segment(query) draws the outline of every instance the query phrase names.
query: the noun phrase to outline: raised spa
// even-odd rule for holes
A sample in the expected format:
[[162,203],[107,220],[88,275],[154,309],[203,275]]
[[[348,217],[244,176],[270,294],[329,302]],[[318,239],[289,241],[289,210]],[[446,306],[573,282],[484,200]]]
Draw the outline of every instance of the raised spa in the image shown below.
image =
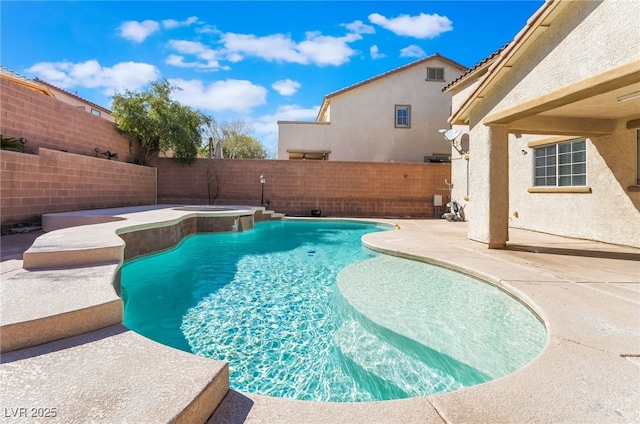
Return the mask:
[[189,352],[230,362],[230,386],[240,391],[305,400],[347,402],[397,399],[455,390],[507,375],[531,361],[542,349],[546,340],[545,327],[525,306],[496,287],[449,270],[419,262],[378,254],[363,247],[360,238],[367,233],[389,229],[379,225],[349,221],[284,221],[259,223],[251,231],[188,236],[175,249],[129,261],[122,269],[122,296],[125,302],[125,325],[151,339]]

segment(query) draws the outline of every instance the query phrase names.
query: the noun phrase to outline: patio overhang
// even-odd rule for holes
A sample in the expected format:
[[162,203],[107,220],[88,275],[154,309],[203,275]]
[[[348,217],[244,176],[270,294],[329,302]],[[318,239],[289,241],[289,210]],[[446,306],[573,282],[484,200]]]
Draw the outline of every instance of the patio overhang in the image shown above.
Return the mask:
[[328,160],[331,150],[299,150],[291,149],[287,151],[289,160]]
[[506,125],[510,133],[588,136],[600,136],[612,134],[617,120],[626,119],[628,128],[638,124],[640,117],[640,59],[591,77],[507,109],[492,114],[483,119],[484,125]]

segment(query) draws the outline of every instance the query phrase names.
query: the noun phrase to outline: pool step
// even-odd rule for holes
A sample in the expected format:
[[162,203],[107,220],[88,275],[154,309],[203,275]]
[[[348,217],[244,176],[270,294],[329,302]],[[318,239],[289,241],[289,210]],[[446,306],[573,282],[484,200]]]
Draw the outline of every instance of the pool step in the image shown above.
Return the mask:
[[10,352],[2,355],[0,369],[0,384],[4,404],[8,406],[4,418],[10,422],[22,422],[33,413],[38,413],[39,422],[143,423],[202,423],[208,419],[225,396],[229,387],[227,363],[200,357],[165,346],[145,338],[121,325],[116,325],[93,332],[26,349]]
[[281,220],[284,216],[284,214],[278,213],[272,210],[267,209],[263,207],[257,208],[257,210],[254,216],[255,222],[264,221]]
[[112,283],[120,267],[116,263],[85,267],[29,271],[20,272],[2,281],[2,290],[0,290],[0,334],[0,353],[21,349],[88,332],[121,323],[123,318],[123,303]]
[[440,369],[433,368],[415,357],[410,355],[382,340],[368,331],[357,321],[349,318],[334,334],[334,342],[344,359],[343,363],[347,370],[361,386],[385,396],[404,397],[422,396],[449,390],[456,390],[463,386],[452,377]]

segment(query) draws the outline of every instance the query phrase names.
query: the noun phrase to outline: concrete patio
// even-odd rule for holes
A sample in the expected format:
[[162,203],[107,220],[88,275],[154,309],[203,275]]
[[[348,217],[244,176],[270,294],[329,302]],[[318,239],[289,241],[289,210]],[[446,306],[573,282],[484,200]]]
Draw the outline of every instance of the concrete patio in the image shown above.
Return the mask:
[[[434,263],[478,277],[499,287],[525,302],[545,323],[548,333],[547,344],[539,356],[524,368],[497,380],[451,393],[393,401],[365,403],[321,403],[297,401],[229,391],[208,421],[212,423],[443,423],[489,422],[494,423],[548,422],[569,423],[640,423],[640,250],[632,248],[511,229],[508,249],[488,250],[484,245],[470,241],[466,237],[466,224],[434,220],[381,220],[402,226],[400,230],[369,234],[362,239],[368,247],[386,253]],[[57,407],[57,417],[42,420],[48,422],[113,422],[113,418],[129,417],[137,422],[159,422],[154,416],[137,416],[108,412],[122,408],[138,408],[138,402],[145,403],[143,394],[149,399],[143,409],[172,403],[189,406],[189,400],[218,397],[205,377],[198,379],[198,367],[225,375],[219,363],[176,352],[185,366],[185,373],[178,367],[165,367],[171,356],[168,348],[156,346],[121,326],[117,325],[87,335],[3,354],[1,391],[2,408],[33,407]],[[30,244],[37,233],[2,236],[2,281],[22,271],[19,256]],[[126,357],[145,355],[142,363],[128,358],[126,371],[98,380],[82,370],[104,372],[107,368],[97,365],[105,354],[115,363]],[[69,348],[91,350],[93,345],[102,356],[71,357]],[[3,415],[3,420],[19,422],[25,418]],[[169,406],[163,418],[177,413]],[[169,382],[150,390],[164,378]],[[131,345],[132,352],[116,352]],[[87,232],[78,226],[75,232],[80,235]],[[32,386],[37,388],[36,393],[26,390]]]

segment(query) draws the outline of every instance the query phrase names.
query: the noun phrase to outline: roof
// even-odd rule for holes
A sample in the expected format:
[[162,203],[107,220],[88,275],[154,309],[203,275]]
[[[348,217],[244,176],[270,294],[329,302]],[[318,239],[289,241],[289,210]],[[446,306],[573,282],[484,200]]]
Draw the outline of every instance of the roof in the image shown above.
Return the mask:
[[65,93],[66,94],[83,102],[95,108],[108,113],[111,114],[110,110],[104,107],[99,105],[68,91],[38,78],[35,78],[33,81],[43,85]]
[[441,90],[446,93],[456,86],[461,82],[467,79],[470,75],[474,74],[478,71],[489,66],[509,44],[509,42],[499,49],[492,53],[470,68],[464,73],[450,83]]
[[316,120],[320,118],[328,106],[330,98],[334,97],[343,93],[364,85],[386,77],[422,63],[430,61],[438,58],[450,63],[453,66],[466,71],[467,67],[461,64],[439,54],[440,53],[436,53],[425,57],[386,72],[377,75],[341,89],[328,94],[324,98]]
[[522,30],[515,36],[513,40],[500,50],[494,58],[487,73],[481,77],[479,84],[469,95],[456,111],[453,112],[450,118],[450,123],[463,124],[467,122],[465,117],[473,103],[481,99],[486,90],[491,87],[498,76],[511,68],[511,64],[520,57],[537,37],[538,32],[546,30],[550,25],[550,23],[559,12],[571,2],[559,0],[546,0],[544,4],[531,16]]
[[22,75],[5,67],[0,65],[0,77],[10,80],[19,84],[40,92],[49,96],[54,97],[50,90],[45,86]]

